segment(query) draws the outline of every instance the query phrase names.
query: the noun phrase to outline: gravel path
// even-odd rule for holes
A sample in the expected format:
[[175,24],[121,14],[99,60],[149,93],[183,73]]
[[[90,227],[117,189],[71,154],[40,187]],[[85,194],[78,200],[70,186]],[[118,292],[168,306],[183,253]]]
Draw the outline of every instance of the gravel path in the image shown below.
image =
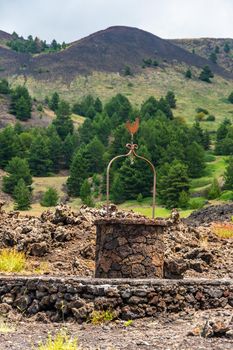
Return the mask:
[[97,326],[86,324],[81,325],[68,323],[64,324],[46,324],[24,321],[17,324],[10,324],[11,331],[7,333],[0,333],[0,350],[34,350],[37,343],[46,339],[48,332],[53,334],[62,328],[66,328],[70,335],[78,338],[80,350],[142,350],[146,349],[155,350],[233,350],[233,338],[206,338],[187,336],[187,333],[198,324],[204,324],[206,319],[217,318],[221,317],[222,315],[233,316],[232,309],[224,310],[201,311],[187,315],[173,315],[161,317],[157,319],[144,319],[133,321],[132,325],[126,327],[123,321],[114,322],[107,325]]

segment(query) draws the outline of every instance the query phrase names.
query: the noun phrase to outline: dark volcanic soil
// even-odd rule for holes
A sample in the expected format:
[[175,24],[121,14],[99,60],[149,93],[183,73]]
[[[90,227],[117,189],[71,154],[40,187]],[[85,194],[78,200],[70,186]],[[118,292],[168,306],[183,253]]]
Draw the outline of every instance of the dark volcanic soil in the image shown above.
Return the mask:
[[161,316],[157,318],[138,320],[133,322],[130,326],[126,326],[123,321],[118,321],[103,325],[95,326],[91,324],[46,324],[31,322],[20,322],[17,324],[12,324],[12,330],[8,333],[0,333],[0,350],[32,350],[40,341],[44,342],[49,331],[53,334],[63,328],[73,337],[78,337],[79,350],[121,350],[125,349],[130,350],[141,350],[145,349],[162,350],[233,350],[233,338],[224,337],[218,338],[205,338],[197,336],[188,336],[188,332],[194,328],[199,324],[204,325],[207,319],[213,319],[225,316],[231,318],[232,314],[232,310],[216,310],[212,311],[200,311],[187,314],[167,315]]

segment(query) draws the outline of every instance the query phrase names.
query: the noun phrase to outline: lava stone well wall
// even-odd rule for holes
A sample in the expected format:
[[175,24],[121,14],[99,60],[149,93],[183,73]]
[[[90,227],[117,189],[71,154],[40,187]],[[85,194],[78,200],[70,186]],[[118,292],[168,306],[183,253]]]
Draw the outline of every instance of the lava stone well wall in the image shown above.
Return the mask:
[[110,218],[108,219],[95,220],[96,230],[96,264],[95,277],[100,278],[163,278],[164,257],[163,230],[166,225],[166,221],[157,221],[146,219],[117,219]]
[[132,319],[149,316],[155,316],[161,312],[178,312],[186,310],[187,312],[191,309],[206,309],[222,307],[228,307],[233,309],[233,280],[193,280],[133,279],[83,279],[75,277],[67,277],[63,278],[53,277],[40,277],[0,276],[0,313],[1,315],[14,310],[21,313],[25,316],[35,316],[39,320],[44,320],[46,317],[52,321],[73,320],[80,322],[87,320],[93,310],[112,310],[116,313],[118,317],[125,319]]

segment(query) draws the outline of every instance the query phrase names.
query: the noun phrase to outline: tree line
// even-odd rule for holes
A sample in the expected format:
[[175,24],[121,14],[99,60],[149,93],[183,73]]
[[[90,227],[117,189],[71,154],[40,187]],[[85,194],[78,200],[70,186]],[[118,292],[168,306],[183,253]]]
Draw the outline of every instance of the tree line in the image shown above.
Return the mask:
[[[166,96],[157,99],[152,96],[145,101],[138,110],[133,107],[126,96],[118,94],[110,99],[107,103],[103,104],[101,100],[92,96],[86,96],[72,107],[55,92],[47,102],[51,109],[55,111],[56,116],[49,128],[24,128],[18,123],[14,126],[8,126],[0,132],[0,167],[6,170],[8,174],[4,179],[3,184],[4,191],[11,194],[14,198],[27,191],[26,197],[30,198],[32,180],[32,176],[48,176],[58,172],[63,169],[69,169],[69,176],[67,182],[67,191],[70,196],[80,196],[85,203],[92,205],[94,197],[105,196],[106,166],[112,157],[126,152],[125,144],[131,139],[125,127],[126,120],[134,120],[139,114],[141,118],[139,132],[135,135],[135,140],[140,146],[138,153],[150,159],[156,167],[158,175],[158,195],[161,203],[168,207],[185,206],[189,199],[190,179],[201,176],[205,168],[204,152],[209,149],[210,141],[208,132],[203,130],[197,121],[190,129],[183,121],[173,117],[173,110],[176,106],[175,92],[169,91]],[[130,199],[149,196],[152,188],[152,175],[150,169],[142,161],[126,159],[113,166],[111,173],[111,199],[117,203]],[[75,131],[71,117],[72,111],[81,115],[85,116],[85,121],[79,129]]]
[[12,33],[12,38],[11,40],[7,42],[8,47],[15,51],[23,53],[28,53],[35,54],[43,52],[54,52],[59,51],[66,48],[67,46],[64,41],[62,44],[58,43],[55,39],[52,40],[50,44],[49,44],[44,40],[42,40],[37,37],[33,38],[34,37],[30,34],[26,40],[23,36],[20,36],[15,32]]

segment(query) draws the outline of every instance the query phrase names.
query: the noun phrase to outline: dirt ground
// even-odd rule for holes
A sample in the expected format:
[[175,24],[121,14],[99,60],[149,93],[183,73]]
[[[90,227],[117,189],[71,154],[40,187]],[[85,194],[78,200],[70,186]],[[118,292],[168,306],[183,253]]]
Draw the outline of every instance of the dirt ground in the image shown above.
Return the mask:
[[199,324],[204,325],[206,321],[226,316],[233,317],[232,309],[223,309],[221,310],[212,310],[169,315],[160,316],[157,318],[134,320],[130,326],[126,326],[124,321],[116,321],[104,325],[100,325],[68,323],[60,324],[51,323],[47,324],[24,321],[10,324],[8,332],[0,333],[0,350],[36,350],[38,343],[46,340],[49,331],[53,335],[61,329],[65,329],[73,337],[77,337],[79,346],[78,350],[140,350],[146,349],[161,350],[233,350],[233,337],[209,338],[205,338],[198,336],[189,336],[188,332],[193,329]]

